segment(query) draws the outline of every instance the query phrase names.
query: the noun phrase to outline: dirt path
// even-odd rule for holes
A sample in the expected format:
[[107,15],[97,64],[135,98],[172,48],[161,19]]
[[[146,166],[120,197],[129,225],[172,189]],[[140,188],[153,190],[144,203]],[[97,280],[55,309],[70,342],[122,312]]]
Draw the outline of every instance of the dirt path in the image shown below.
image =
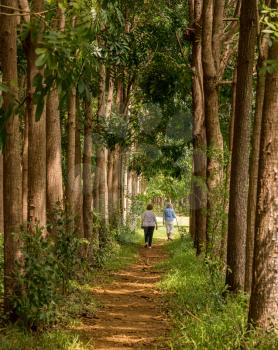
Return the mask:
[[165,258],[165,252],[162,243],[154,245],[152,249],[141,248],[139,252],[139,258],[136,263],[123,270],[113,274],[113,282],[106,286],[94,289],[95,298],[101,303],[102,307],[95,316],[93,322],[90,327],[94,341],[94,350],[127,350],[125,349],[164,350],[169,349],[166,343],[169,331],[169,325],[162,311],[162,302],[160,293],[155,284],[161,279],[161,272],[154,267],[157,263]]

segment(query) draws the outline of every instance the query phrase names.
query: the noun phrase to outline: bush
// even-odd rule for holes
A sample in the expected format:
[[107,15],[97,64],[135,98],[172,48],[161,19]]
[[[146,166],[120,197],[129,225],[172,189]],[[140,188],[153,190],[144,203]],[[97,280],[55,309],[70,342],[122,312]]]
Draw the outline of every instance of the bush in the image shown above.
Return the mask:
[[167,274],[161,284],[162,290],[166,292],[168,307],[171,311],[175,325],[172,337],[172,346],[174,350],[193,349],[205,349],[212,350],[217,349],[230,350],[239,348],[244,338],[247,312],[247,299],[245,295],[233,296],[224,299],[222,295],[224,284],[223,274],[216,272],[217,266],[213,266],[209,263],[201,258],[196,258],[194,249],[191,246],[190,238],[183,238],[182,240],[176,241],[170,245],[171,253],[171,258],[167,266],[170,272]]
[[68,292],[69,284],[70,280],[75,278],[80,270],[82,259],[81,260],[82,244],[83,240],[79,238],[74,230],[68,229],[75,226],[70,224],[73,219],[67,217],[63,210],[58,208],[52,216],[52,223],[47,227],[51,234],[46,234],[45,229],[38,226],[33,226],[31,230],[23,230],[21,234],[21,257],[16,264],[15,278],[17,291],[12,298],[13,311],[16,318],[20,320],[23,325],[29,329],[37,329],[50,324],[56,320],[56,303],[60,295]]
[[75,278],[82,265],[82,259],[81,259],[83,244],[87,244],[87,241],[81,238],[79,234],[74,227],[74,217],[68,217],[63,209],[58,207],[51,215],[52,219],[51,225],[48,226],[48,227],[52,233],[52,236],[54,240],[54,253],[57,261],[59,277],[62,283],[62,290],[64,294],[67,292],[70,279]]
[[49,324],[54,321],[55,317],[56,306],[55,302],[57,298],[57,286],[59,277],[57,261],[54,250],[54,243],[48,237],[43,234],[43,229],[37,226],[30,231],[22,231],[21,236],[22,243],[21,250],[22,258],[17,262],[15,276],[17,287],[17,293],[13,296],[12,301],[15,314],[25,326],[31,329],[36,329],[46,324]]

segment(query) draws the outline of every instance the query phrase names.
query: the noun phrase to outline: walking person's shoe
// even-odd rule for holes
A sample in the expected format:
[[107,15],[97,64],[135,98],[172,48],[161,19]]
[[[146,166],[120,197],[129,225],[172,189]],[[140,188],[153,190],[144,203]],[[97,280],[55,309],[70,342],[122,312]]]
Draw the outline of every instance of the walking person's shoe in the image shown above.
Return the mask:
[[151,247],[153,246],[148,246],[149,249],[153,248]]
[[144,246],[146,249],[148,246],[148,244],[146,242]]

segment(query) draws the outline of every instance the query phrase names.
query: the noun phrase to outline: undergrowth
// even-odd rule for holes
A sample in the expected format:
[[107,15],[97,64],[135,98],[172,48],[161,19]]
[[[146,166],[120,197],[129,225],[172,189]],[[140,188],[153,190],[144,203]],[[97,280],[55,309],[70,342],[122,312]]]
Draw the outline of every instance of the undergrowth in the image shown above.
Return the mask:
[[[79,332],[84,321],[93,318],[96,310],[99,306],[93,297],[92,290],[93,287],[109,280],[109,275],[112,270],[117,270],[131,263],[135,258],[137,250],[137,240],[136,235],[126,230],[123,232],[117,232],[116,237],[111,240],[107,254],[102,257],[102,263],[98,268],[88,266],[79,272],[75,278],[69,280],[67,291],[65,295],[61,294],[56,302],[57,310],[56,319],[51,327],[45,327],[37,332],[33,332],[25,328],[20,324],[7,324],[2,314],[2,322],[0,322],[0,350],[85,350],[92,349],[93,345],[93,340]],[[3,239],[0,248],[0,264],[3,251]],[[0,284],[0,292],[3,288],[3,280],[1,277]],[[1,273],[3,277],[3,269]]]
[[167,247],[169,247],[170,259],[162,264],[162,269],[168,271],[159,285],[164,294],[166,303],[170,318],[173,322],[173,329],[171,334],[170,349],[177,350],[193,349],[204,350],[216,350],[256,349],[265,350],[278,349],[278,339],[272,334],[266,334],[259,331],[251,331],[247,334],[246,328],[248,305],[248,300],[247,296],[243,294],[237,295],[229,295],[223,299],[224,283],[224,277],[221,271],[213,271],[219,267],[213,267],[201,257],[199,258],[195,256],[195,252],[190,239],[186,237],[180,240],[176,240]]

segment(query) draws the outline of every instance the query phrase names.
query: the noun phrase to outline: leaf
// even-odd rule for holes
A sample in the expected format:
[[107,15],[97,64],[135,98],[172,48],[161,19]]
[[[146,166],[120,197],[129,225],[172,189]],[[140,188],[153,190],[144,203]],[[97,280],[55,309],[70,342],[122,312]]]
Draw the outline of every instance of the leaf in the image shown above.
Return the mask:
[[40,87],[42,87],[42,83],[43,77],[41,73],[37,73],[35,77],[33,79],[32,85],[37,88]]
[[83,80],[81,78],[78,83],[78,91],[81,96],[85,90],[85,84]]
[[42,67],[46,62],[48,58],[48,55],[47,54],[43,54],[39,56],[36,61],[35,64],[38,67]]
[[0,82],[0,91],[3,92],[8,92],[9,89],[8,86]]
[[40,98],[42,99],[39,99],[36,107],[35,118],[36,121],[39,121],[44,109],[44,98]]

